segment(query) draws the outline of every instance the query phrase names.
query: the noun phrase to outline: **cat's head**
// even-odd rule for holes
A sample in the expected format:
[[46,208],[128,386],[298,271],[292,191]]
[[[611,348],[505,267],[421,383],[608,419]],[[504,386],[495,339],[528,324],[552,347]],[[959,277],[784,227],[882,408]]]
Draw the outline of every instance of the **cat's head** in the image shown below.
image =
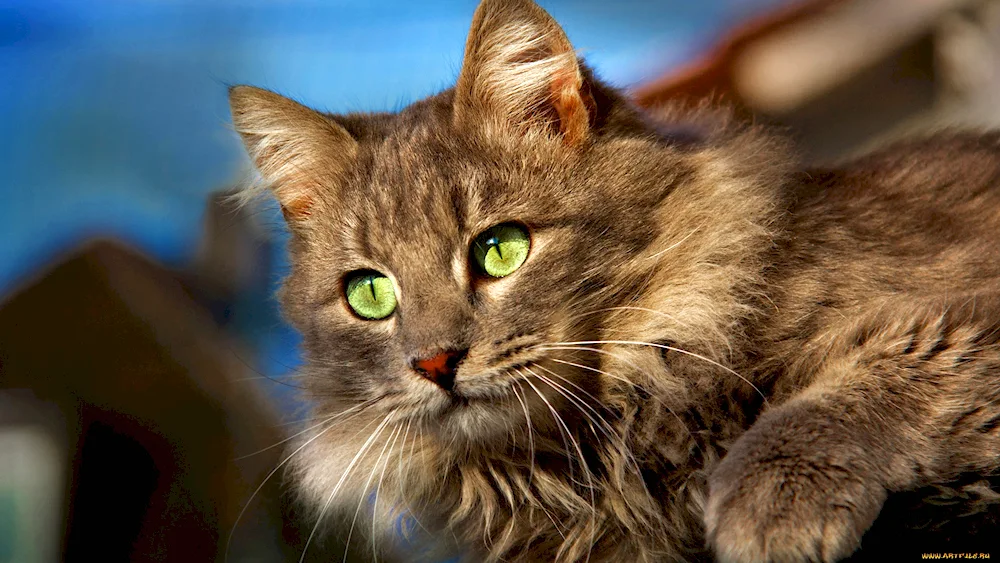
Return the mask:
[[597,81],[579,60],[563,31],[548,14],[528,0],[486,0],[476,11],[456,87],[393,114],[326,115],[264,90],[241,86],[231,90],[233,118],[251,156],[279,203],[293,235],[290,247],[292,268],[281,295],[287,316],[303,334],[307,360],[305,383],[317,401],[342,408],[358,403],[397,422],[416,420],[451,442],[473,446],[525,436],[509,430],[529,424],[542,435],[562,430],[553,413],[567,420],[587,419],[590,406],[634,370],[662,371],[659,349],[594,343],[598,341],[693,342],[732,323],[735,287],[745,280],[734,273],[767,235],[762,219],[773,206],[755,187],[776,177],[749,171],[755,148],[739,149],[741,135],[731,134],[722,150],[705,140],[682,142],[636,110],[624,97]]

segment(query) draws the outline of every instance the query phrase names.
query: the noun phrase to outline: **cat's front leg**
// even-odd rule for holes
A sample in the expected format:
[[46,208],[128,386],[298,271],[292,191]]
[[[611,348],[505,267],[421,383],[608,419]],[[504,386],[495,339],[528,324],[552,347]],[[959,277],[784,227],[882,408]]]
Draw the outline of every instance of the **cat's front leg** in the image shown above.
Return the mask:
[[991,475],[1000,470],[1000,339],[1000,301],[991,294],[925,307],[917,306],[909,299],[886,303],[867,317],[847,317],[842,338],[817,347],[810,383],[783,403],[767,407],[752,427],[737,440],[711,474],[705,519],[708,543],[722,561],[836,561],[854,552],[889,494],[946,482],[965,474]]
[[887,496],[882,465],[891,454],[869,438],[876,434],[865,429],[872,417],[835,396],[808,394],[766,412],[735,444],[710,477],[710,495],[705,517],[708,541],[718,560],[725,562],[770,562],[835,561],[850,555],[858,546],[862,536],[875,520]]

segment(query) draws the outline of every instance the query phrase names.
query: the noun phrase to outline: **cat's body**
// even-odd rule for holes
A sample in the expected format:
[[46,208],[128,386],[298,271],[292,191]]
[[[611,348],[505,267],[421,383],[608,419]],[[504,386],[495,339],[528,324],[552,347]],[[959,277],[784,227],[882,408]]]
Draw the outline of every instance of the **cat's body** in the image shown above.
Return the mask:
[[[318,520],[374,513],[374,529],[388,535],[402,509],[414,514],[425,528],[454,537],[471,560],[658,561],[717,557],[732,561],[836,559],[850,555],[890,494],[990,473],[1000,465],[1000,136],[954,135],[896,147],[830,171],[799,171],[784,142],[752,127],[693,116],[643,115],[581,68],[559,27],[531,2],[486,0],[476,14],[457,87],[394,114],[324,116],[265,91],[240,87],[232,95],[235,124],[290,221],[293,270],[281,295],[289,319],[303,333],[307,362],[304,374],[319,422],[292,451],[293,476]],[[530,235],[530,252],[514,273],[486,276],[473,245],[498,224]],[[357,279],[369,284],[373,308],[378,287],[391,293],[389,313],[373,313],[350,300]]]

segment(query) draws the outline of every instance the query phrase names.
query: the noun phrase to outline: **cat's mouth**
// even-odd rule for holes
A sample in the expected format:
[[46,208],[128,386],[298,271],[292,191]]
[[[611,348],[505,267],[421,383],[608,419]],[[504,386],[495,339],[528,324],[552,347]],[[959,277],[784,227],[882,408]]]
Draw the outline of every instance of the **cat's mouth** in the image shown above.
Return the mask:
[[502,401],[507,400],[523,386],[525,380],[530,377],[529,372],[538,362],[538,358],[528,359],[497,369],[489,370],[484,373],[458,378],[453,387],[445,392],[450,401],[457,406]]
[[527,409],[529,404],[537,400],[551,400],[550,394],[551,384],[546,384],[545,378],[538,376],[540,358],[514,363],[499,370],[471,377],[459,378],[451,389],[446,390],[442,389],[432,409],[436,410],[436,415],[443,419],[465,412],[509,411],[512,405],[516,405],[520,414],[522,406]]
[[450,390],[444,392],[449,411],[475,405],[480,406],[502,402],[511,397],[512,393],[516,392],[515,388],[520,385],[518,379],[524,377],[512,372],[503,371],[497,376],[491,377],[489,382],[485,383],[479,382],[474,383],[464,382],[458,383]]
[[455,378],[453,384],[446,387],[428,382],[430,392],[420,397],[401,395],[402,402],[390,408],[402,416],[443,422],[460,414],[488,417],[491,411],[501,411],[507,409],[511,404],[523,402],[529,394],[533,394],[532,385],[537,389],[540,383],[527,381],[531,377],[527,370],[538,369],[536,363],[540,358],[533,358],[529,360],[521,360],[498,369],[488,369],[478,373],[467,371]]
[[506,381],[493,381],[489,384],[457,385],[450,391],[443,391],[432,401],[421,406],[417,417],[436,430],[447,440],[469,441],[473,443],[490,442],[507,435],[512,427],[525,422],[521,405],[527,394],[523,380],[515,374],[504,374]]
[[403,393],[395,409],[397,416],[436,428],[449,438],[459,435],[475,440],[506,436],[516,428],[537,426],[539,420],[546,426],[555,418],[579,418],[600,407],[598,378],[589,376],[591,371],[597,371],[597,355],[563,347],[550,348],[540,344],[547,341],[534,334],[519,334],[494,341],[489,355],[473,350],[456,365],[447,385],[422,375],[410,381],[417,384],[412,393]]

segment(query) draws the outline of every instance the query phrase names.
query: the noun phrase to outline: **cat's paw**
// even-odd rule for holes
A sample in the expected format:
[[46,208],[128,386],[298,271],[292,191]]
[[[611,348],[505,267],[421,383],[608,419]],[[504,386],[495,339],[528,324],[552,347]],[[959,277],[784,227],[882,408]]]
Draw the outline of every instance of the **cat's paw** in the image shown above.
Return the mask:
[[726,457],[710,478],[710,492],[705,517],[708,544],[719,561],[727,563],[776,562],[831,562],[845,558],[859,546],[862,535],[874,521],[886,497],[885,489],[841,467],[815,463],[814,458],[782,457],[752,461],[738,455]]

